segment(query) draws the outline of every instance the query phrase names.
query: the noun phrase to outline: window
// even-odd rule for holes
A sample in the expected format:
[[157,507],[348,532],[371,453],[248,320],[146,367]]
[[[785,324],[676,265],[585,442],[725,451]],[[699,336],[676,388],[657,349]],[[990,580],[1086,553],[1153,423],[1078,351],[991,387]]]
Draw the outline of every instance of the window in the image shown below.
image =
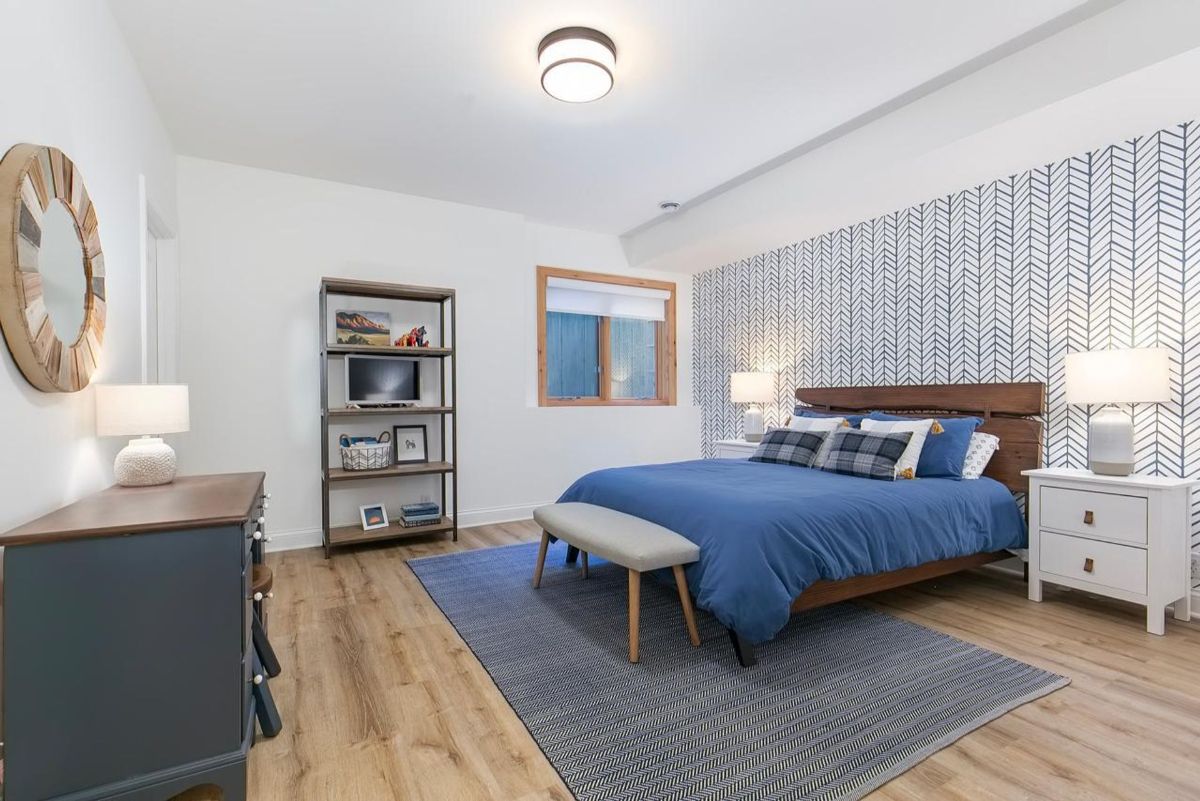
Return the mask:
[[546,406],[571,405],[667,405],[675,403],[675,287],[673,283],[544,267],[537,268],[539,385],[539,404]]

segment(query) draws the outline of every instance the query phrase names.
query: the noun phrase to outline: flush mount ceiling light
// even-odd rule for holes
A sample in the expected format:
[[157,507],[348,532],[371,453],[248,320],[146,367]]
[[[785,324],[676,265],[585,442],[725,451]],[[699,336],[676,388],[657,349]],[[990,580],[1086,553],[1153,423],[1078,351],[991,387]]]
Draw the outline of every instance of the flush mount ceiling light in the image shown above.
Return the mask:
[[582,27],[570,27],[557,30],[544,37],[538,48],[538,58],[542,73],[541,81],[543,89],[552,97],[567,102],[581,103],[593,101],[605,96],[613,86],[616,54],[615,45],[607,35],[593,29]]

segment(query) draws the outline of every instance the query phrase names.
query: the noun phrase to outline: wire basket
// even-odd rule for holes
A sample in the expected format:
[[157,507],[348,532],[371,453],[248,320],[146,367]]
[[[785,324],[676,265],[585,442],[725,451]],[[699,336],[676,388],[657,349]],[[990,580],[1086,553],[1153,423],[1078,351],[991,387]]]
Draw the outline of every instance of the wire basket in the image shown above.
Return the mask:
[[349,471],[362,471],[383,469],[391,466],[392,446],[391,441],[374,444],[358,444],[350,446],[342,446],[340,450],[343,469]]

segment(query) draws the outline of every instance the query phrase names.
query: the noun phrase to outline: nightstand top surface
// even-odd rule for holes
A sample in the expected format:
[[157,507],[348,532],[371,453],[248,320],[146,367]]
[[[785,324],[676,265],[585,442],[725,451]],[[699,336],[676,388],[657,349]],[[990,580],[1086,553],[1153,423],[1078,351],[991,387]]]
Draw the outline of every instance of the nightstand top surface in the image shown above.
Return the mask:
[[1073,480],[1115,486],[1167,489],[1200,485],[1200,480],[1184,478],[1133,474],[1126,476],[1115,476],[1096,474],[1089,470],[1068,468],[1043,468],[1023,471],[1022,475],[1032,478]]
[[740,438],[736,439],[724,439],[716,440],[712,443],[715,445],[757,447],[760,443],[752,442]]

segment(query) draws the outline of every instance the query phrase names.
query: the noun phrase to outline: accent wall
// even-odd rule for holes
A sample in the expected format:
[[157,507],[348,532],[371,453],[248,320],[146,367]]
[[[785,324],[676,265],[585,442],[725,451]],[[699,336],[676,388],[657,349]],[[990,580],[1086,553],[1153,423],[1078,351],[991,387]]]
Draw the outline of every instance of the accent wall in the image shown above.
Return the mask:
[[767,423],[780,424],[792,406],[795,387],[1024,381],[1041,380],[1048,384],[1044,463],[1055,466],[1086,467],[1088,409],[1065,404],[1063,362],[1067,352],[1102,348],[1162,346],[1171,351],[1173,399],[1169,404],[1136,406],[1133,411],[1138,472],[1200,477],[1200,129],[1188,122],[940,197],[696,275],[693,290],[693,397],[702,410],[701,448],[711,456],[713,440],[740,435],[742,409],[729,402],[729,373],[760,369],[778,373],[777,402],[766,410]]

